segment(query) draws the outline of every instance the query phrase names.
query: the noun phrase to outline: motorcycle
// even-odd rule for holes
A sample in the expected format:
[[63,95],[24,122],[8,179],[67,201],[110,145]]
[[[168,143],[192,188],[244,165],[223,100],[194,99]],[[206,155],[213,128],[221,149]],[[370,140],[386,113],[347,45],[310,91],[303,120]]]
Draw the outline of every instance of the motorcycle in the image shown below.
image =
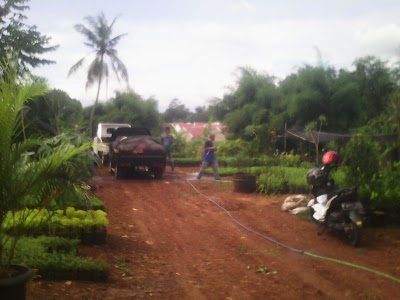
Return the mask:
[[334,190],[334,180],[330,178],[330,172],[336,165],[337,160],[332,162],[323,158],[324,167],[320,168],[312,168],[307,174],[307,182],[312,185],[312,193],[314,197],[308,205],[310,208],[312,220],[322,227],[324,232],[326,230],[331,233],[337,234],[349,244],[355,247],[359,246],[361,239],[361,235],[363,223],[363,218],[362,214],[363,208],[362,204],[357,197],[357,188],[345,189],[337,191]]

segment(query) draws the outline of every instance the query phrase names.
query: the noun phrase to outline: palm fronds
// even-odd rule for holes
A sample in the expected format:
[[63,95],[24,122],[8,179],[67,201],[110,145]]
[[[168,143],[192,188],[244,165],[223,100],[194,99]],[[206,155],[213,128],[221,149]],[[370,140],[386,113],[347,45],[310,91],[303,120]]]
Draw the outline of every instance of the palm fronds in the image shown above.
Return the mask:
[[[4,245],[9,238],[5,233],[3,228],[5,216],[9,213],[13,214],[28,205],[44,206],[80,179],[81,170],[75,159],[83,151],[89,148],[89,143],[78,146],[71,143],[61,143],[51,148],[44,147],[45,150],[39,151],[43,145],[43,140],[31,138],[18,139],[18,131],[21,126],[22,120],[21,110],[23,109],[25,101],[46,92],[46,87],[41,81],[33,81],[26,77],[18,77],[18,58],[14,56],[0,62],[0,67],[3,72],[0,78],[0,194],[0,268],[5,262],[1,259],[5,257],[9,258],[13,255],[3,255]],[[14,250],[17,239],[14,243]]]
[[[118,80],[123,79],[128,83],[128,73],[126,68],[122,61],[118,57],[115,48],[118,43],[125,34],[112,37],[112,29],[118,17],[115,17],[111,23],[109,24],[103,12],[101,13],[95,17],[91,16],[87,16],[84,20],[88,23],[88,27],[82,24],[78,24],[74,26],[76,30],[84,36],[87,41],[83,43],[95,52],[95,58],[90,65],[87,72],[86,89],[93,85],[97,80],[98,84],[97,95],[90,115],[89,126],[89,135],[92,136],[93,120],[94,112],[99,99],[99,93],[103,79],[108,83],[109,69],[107,61],[110,60],[112,69]],[[83,58],[71,67],[68,77],[69,76],[82,66],[84,58]]]

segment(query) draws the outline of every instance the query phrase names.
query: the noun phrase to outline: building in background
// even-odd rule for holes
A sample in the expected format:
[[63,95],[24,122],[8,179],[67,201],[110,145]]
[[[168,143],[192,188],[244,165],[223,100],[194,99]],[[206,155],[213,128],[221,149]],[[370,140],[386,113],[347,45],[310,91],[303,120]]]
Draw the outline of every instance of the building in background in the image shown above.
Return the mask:
[[[174,130],[182,136],[186,141],[190,141],[194,139],[199,139],[203,138],[205,133],[208,133],[209,127],[209,123],[202,122],[186,123],[181,122],[179,123],[170,123],[170,126],[174,128]],[[211,133],[216,134],[216,141],[225,141],[225,129],[226,129],[225,125],[220,122],[212,122],[211,125]]]

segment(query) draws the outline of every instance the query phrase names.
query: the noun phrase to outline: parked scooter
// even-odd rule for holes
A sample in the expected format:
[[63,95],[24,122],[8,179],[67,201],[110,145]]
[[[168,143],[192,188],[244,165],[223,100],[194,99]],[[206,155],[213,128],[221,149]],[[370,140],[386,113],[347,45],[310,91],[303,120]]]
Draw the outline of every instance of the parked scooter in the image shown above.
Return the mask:
[[360,243],[361,237],[361,233],[363,222],[361,213],[363,208],[361,203],[357,198],[357,189],[355,188],[336,191],[334,189],[335,182],[330,176],[330,172],[337,167],[338,161],[338,156],[336,152],[332,151],[328,151],[322,158],[323,167],[320,168],[316,167],[309,170],[307,174],[307,181],[312,187],[312,192],[314,199],[310,201],[309,205],[311,208],[311,215],[312,219],[326,230],[332,233],[336,233],[351,245],[357,247]]

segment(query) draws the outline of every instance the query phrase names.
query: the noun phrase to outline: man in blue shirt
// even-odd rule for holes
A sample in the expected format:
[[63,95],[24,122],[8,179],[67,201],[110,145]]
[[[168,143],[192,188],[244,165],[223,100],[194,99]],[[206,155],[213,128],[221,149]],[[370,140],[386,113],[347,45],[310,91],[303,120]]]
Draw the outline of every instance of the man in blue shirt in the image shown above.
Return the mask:
[[172,154],[172,145],[174,141],[174,137],[171,133],[170,127],[168,126],[164,128],[164,132],[161,136],[161,140],[164,147],[166,151],[167,156],[169,160],[171,168],[171,171],[174,171],[174,162]]
[[215,134],[210,134],[209,138],[205,143],[203,153],[203,160],[197,179],[201,179],[202,175],[203,176],[204,172],[207,167],[212,166],[215,180],[220,180],[220,178],[218,170],[218,165],[217,160],[215,156],[215,152],[217,149],[214,144],[215,138]]

